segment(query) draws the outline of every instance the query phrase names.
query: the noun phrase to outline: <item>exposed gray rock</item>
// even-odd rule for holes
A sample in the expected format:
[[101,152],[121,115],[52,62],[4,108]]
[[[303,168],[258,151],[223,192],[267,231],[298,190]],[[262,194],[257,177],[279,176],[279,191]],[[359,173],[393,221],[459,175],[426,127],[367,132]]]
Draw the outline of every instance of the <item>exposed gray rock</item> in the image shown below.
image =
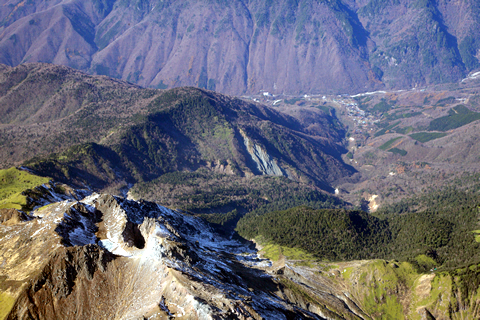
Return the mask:
[[266,175],[287,176],[286,172],[277,164],[276,160],[271,157],[262,147],[251,140],[247,136],[241,129],[240,131],[241,135],[243,138],[246,149],[248,153],[257,166],[258,171],[262,174]]

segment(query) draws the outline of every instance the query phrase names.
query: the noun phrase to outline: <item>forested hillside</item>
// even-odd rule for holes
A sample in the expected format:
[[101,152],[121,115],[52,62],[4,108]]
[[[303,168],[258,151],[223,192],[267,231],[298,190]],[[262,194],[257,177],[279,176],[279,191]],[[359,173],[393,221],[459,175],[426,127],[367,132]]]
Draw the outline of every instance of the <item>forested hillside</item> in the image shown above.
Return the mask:
[[[249,198],[243,204],[230,190],[240,190],[243,198],[252,192],[260,192],[263,179],[249,180],[255,176],[267,177],[271,176],[284,177],[285,184],[294,183],[295,187],[313,192],[318,199],[328,198],[321,190],[333,192],[332,181],[356,172],[340,158],[345,151],[343,137],[345,129],[328,111],[318,110],[313,119],[323,125],[312,128],[311,124],[265,106],[196,88],[181,88],[169,90],[146,89],[102,76],[89,76],[68,68],[45,64],[27,64],[15,68],[5,67],[0,74],[1,106],[0,143],[5,147],[0,150],[1,166],[6,169],[14,165],[23,165],[37,173],[74,186],[119,193],[125,192],[139,182],[131,191],[137,196],[157,200],[162,197],[162,188],[170,183],[167,177],[186,174],[186,179],[174,179],[177,184],[189,181],[187,172],[198,172],[192,175],[202,184],[208,184],[218,178],[229,182],[222,187],[225,198],[217,203],[207,200],[195,201],[197,210],[216,208],[221,211],[239,209],[243,214],[254,200]],[[178,196],[171,204],[190,210],[192,206],[182,202]],[[261,203],[276,202],[258,194],[255,198],[262,198]],[[276,182],[278,190],[282,183]],[[248,191],[241,190],[243,184]],[[189,197],[188,191],[183,197]]]
[[[480,227],[479,220],[480,214],[478,206],[480,199],[477,191],[480,185],[466,189],[448,188],[421,195],[381,209],[373,215],[360,211],[337,210],[327,209],[315,210],[304,206],[282,211],[263,213],[253,211],[240,219],[237,229],[240,234],[249,239],[257,238],[285,246],[294,246],[315,254],[318,258],[332,261],[362,259],[388,259],[407,260],[417,265],[421,270],[433,268],[452,269],[480,262],[480,244],[476,236]],[[429,257],[429,264],[422,260],[421,255]]]

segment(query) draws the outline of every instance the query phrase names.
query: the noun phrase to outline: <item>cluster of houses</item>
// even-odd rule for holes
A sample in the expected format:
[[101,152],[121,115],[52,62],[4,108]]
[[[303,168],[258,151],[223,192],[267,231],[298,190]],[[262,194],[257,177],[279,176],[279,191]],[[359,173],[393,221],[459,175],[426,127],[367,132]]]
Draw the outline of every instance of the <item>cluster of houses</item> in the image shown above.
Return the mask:
[[[372,133],[376,128],[375,123],[381,120],[375,117],[375,116],[364,110],[360,109],[358,103],[351,97],[347,95],[332,96],[320,95],[313,95],[305,94],[304,96],[296,98],[299,100],[309,101],[313,103],[327,103],[334,106],[343,111],[346,116],[348,116],[355,126],[352,130],[352,133],[362,135]],[[257,102],[261,102],[275,106],[283,101],[285,97],[281,95],[278,96],[266,91],[261,91],[259,96],[244,97]]]
[[379,119],[375,118],[375,116],[359,108],[357,103],[355,102],[348,102],[343,104],[347,112],[348,116],[352,119],[354,123],[363,129],[368,129],[366,130],[372,129],[373,131],[373,127],[375,123],[379,121]]
[[344,114],[349,117],[352,122],[354,123],[355,127],[351,129],[353,134],[359,134],[370,133],[376,130],[375,124],[381,120],[375,116],[364,110],[360,109],[358,104],[355,100],[350,97],[346,96],[338,96],[334,98],[323,96],[322,100],[332,103],[345,111]]

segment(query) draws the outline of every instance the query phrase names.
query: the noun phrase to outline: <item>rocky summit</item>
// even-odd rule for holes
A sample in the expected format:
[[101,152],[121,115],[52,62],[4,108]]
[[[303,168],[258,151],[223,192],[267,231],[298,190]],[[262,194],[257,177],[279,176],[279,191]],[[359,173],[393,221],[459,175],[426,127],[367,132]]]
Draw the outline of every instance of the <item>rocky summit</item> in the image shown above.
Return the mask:
[[480,151],[478,123],[480,116],[480,2],[476,0],[87,0],[4,0],[0,6],[0,319],[404,319],[423,320],[480,319]]
[[70,199],[36,209],[28,218],[0,225],[0,255],[2,259],[1,315],[9,319],[28,319],[76,318],[91,319],[216,319],[220,318],[257,319],[323,319],[326,314],[330,316],[348,314],[350,319],[362,319],[365,315],[350,297],[330,292],[333,288],[313,288],[309,290],[321,290],[320,303],[307,300],[286,284],[282,278],[297,277],[295,269],[275,269],[270,260],[259,258],[255,249],[250,244],[218,235],[203,221],[149,202],[141,201],[137,202],[109,195],[93,194],[79,201]]
[[[416,319],[473,319],[479,317],[475,281],[478,270],[476,266],[449,272],[432,272],[436,262],[425,255],[419,256],[417,263],[395,260],[320,261],[298,249],[268,245],[263,247],[235,236],[219,235],[210,225],[200,218],[167,208],[152,202],[131,200],[111,195],[94,193],[78,200],[74,199],[86,191],[77,191],[69,196],[50,190],[45,190],[45,199],[55,197],[68,199],[42,206],[38,205],[29,214],[13,209],[0,209],[0,319],[277,319]],[[431,265],[432,271],[418,272],[420,264]]]

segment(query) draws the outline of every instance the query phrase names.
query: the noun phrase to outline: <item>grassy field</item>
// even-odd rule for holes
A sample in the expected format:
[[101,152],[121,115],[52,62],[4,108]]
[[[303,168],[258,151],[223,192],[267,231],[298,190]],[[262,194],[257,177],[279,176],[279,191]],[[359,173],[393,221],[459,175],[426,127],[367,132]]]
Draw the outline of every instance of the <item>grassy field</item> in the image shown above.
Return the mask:
[[402,156],[405,156],[407,153],[407,151],[402,149],[396,148],[391,148],[391,149],[387,151],[391,152],[395,154],[398,154]]
[[480,230],[473,230],[475,231],[471,231],[475,234],[475,238],[476,242],[480,242]]
[[398,140],[402,138],[403,137],[397,137],[395,138],[394,138],[388,141],[381,146],[378,148],[382,150],[387,150],[391,148],[394,143]]
[[413,139],[423,143],[436,139],[443,137],[447,135],[446,133],[432,132],[420,132],[412,134],[409,136]]
[[6,293],[0,292],[0,319],[4,319],[7,317],[15,302],[15,299]]
[[342,271],[342,276],[352,288],[352,290],[360,300],[365,312],[371,315],[376,319],[405,319],[406,311],[402,303],[402,296],[408,294],[414,283],[420,276],[409,262],[403,262],[379,260],[374,260],[358,267],[347,268]]
[[440,131],[444,132],[450,130],[455,129],[480,119],[480,113],[474,112],[463,106],[457,106],[449,110],[449,115],[432,120],[429,125],[428,130],[431,131]]
[[49,182],[50,178],[36,176],[25,171],[19,170],[15,168],[9,168],[11,169],[0,170],[0,208],[13,208],[21,210],[27,204],[26,197],[21,193],[24,191]]
[[261,251],[262,256],[269,259],[273,261],[278,261],[282,256],[289,260],[297,260],[296,264],[311,267],[313,267],[316,260],[313,255],[306,252],[298,248],[292,248],[271,243],[268,243]]

